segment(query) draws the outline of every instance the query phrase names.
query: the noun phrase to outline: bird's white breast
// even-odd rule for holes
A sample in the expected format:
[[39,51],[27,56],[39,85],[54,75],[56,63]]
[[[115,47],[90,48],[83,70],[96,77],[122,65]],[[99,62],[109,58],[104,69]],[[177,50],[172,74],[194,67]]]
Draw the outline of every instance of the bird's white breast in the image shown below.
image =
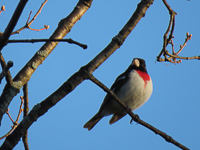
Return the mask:
[[151,78],[147,81],[145,82],[141,76],[140,78],[140,75],[134,70],[130,72],[129,76],[129,80],[120,90],[117,95],[121,100],[133,110],[134,110],[142,106],[150,97],[152,93],[153,87]]

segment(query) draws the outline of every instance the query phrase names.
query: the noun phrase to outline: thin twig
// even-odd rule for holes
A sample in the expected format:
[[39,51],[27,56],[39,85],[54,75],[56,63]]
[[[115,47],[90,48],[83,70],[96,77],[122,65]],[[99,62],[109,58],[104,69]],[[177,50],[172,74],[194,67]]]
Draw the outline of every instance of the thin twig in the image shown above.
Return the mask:
[[116,101],[123,107],[130,116],[132,119],[133,120],[145,127],[149,129],[154,132],[154,133],[159,135],[165,139],[166,141],[171,143],[184,150],[189,150],[189,149],[175,140],[170,136],[160,130],[145,122],[138,117],[138,115],[134,114],[131,109],[122,102],[115,94],[102,83],[91,74],[89,75],[88,75],[90,80],[101,88],[106,92],[111,95],[114,99]]
[[13,125],[11,129],[8,133],[1,137],[0,136],[0,140],[1,140],[10,135],[13,131],[14,130],[16,130],[14,129],[18,126],[17,125]]
[[0,14],[4,11],[6,10],[4,5],[1,6]]
[[10,131],[4,135],[5,136],[0,137],[0,141],[1,140],[6,137],[10,135],[15,129],[18,125],[19,118],[21,114],[21,112],[24,110],[22,109],[23,103],[23,97],[19,97],[21,98],[21,102],[18,115],[16,121],[14,121],[9,113],[9,109],[7,109],[6,113],[12,122],[14,124],[10,127],[12,127]]
[[178,55],[183,49],[186,45],[187,42],[191,39],[192,35],[191,33],[190,35],[188,31],[186,34],[186,38],[183,45],[180,45],[180,50],[176,53],[174,53],[174,55]]
[[12,122],[14,125],[15,123],[11,116],[9,112],[9,109],[7,109],[6,113]]
[[[170,16],[170,19],[169,24],[165,33],[163,37],[163,48],[157,57],[157,61],[159,61],[162,54],[164,54],[166,50],[166,48],[169,43],[173,37],[173,35],[175,24],[175,16],[177,13],[173,11],[166,1],[167,0],[163,0],[163,2],[167,8],[169,12]],[[169,37],[168,38],[169,31],[170,33]]]
[[173,10],[166,1],[167,0],[162,0],[169,12],[171,14],[175,13]]
[[32,13],[32,11],[30,11],[29,16],[27,20],[26,24],[28,24]]
[[49,25],[44,25],[44,28],[36,29],[34,29],[30,27],[27,27],[31,30],[36,31],[48,30],[49,29]]
[[75,44],[83,48],[83,49],[87,49],[87,45],[85,44],[80,43],[71,39],[71,38],[67,39],[23,39],[19,40],[21,39],[15,40],[8,40],[8,43],[28,43],[43,42],[49,42],[47,41],[54,42],[67,42],[71,44]]
[[29,23],[29,20],[32,13],[32,10],[29,15],[29,16],[25,25],[19,29],[13,32],[12,35],[15,34],[19,34],[20,32],[21,31],[27,28],[31,30],[38,31],[47,29],[46,30],[50,27],[48,25],[44,25],[44,28],[40,29],[36,29],[30,28],[30,26],[39,14],[40,12],[41,14],[41,11],[44,6],[47,2],[49,0],[45,0],[41,5],[37,12],[31,20]]
[[20,95],[21,101],[21,102],[18,115],[16,121],[14,122],[18,124],[19,118],[23,110],[22,106],[23,108],[24,98],[21,96]]
[[171,54],[167,51],[166,50],[166,55],[167,55],[174,58],[183,59],[185,60],[196,59],[200,60],[200,56],[186,57],[182,57],[177,55],[173,55]]
[[41,11],[44,6],[47,2],[49,0],[45,0],[41,5],[39,9],[35,15],[32,19],[28,24],[30,26],[39,14],[40,12],[41,14]]

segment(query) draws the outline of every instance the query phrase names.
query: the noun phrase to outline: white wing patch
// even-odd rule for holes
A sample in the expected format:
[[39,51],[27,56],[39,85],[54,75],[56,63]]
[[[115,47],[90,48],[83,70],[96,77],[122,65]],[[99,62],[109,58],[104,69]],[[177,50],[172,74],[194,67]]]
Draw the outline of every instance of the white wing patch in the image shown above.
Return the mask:
[[119,78],[118,77],[117,81],[122,80],[126,78],[126,76],[123,76]]
[[[114,84],[123,80],[127,77],[124,75],[125,76],[118,77],[115,82]],[[111,90],[114,91],[116,87],[117,86],[113,86]]]

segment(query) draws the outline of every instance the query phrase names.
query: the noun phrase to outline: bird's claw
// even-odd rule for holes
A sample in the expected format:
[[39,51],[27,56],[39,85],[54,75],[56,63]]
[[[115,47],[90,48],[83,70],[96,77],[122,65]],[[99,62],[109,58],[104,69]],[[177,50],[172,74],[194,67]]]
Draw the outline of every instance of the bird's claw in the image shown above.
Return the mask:
[[131,125],[134,120],[138,125],[140,118],[136,113],[134,119],[132,118],[130,121],[130,123]]

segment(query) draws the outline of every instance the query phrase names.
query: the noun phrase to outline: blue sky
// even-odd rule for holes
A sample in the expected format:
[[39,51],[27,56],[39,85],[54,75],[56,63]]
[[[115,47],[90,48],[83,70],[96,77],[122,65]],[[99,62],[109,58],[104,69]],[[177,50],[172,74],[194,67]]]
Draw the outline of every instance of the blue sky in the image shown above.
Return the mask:
[[[109,87],[111,86],[117,76],[123,72],[129,65],[134,57],[140,57],[146,60],[148,71],[152,78],[154,87],[153,94],[147,103],[135,112],[140,118],[173,137],[176,140],[191,149],[199,149],[200,129],[199,131],[200,121],[199,116],[200,112],[199,89],[199,60],[185,60],[180,64],[175,65],[165,62],[156,62],[156,57],[162,48],[163,36],[168,24],[169,18],[168,12],[161,0],[155,2],[148,10],[146,14],[125,41],[123,45],[106,61],[94,72],[95,77]],[[108,124],[110,116],[102,119],[90,132],[82,127],[98,110],[106,94],[105,92],[90,81],[85,81],[63,99],[54,107],[32,125],[29,130],[28,140],[30,149],[35,149],[39,150],[46,149],[52,150],[57,149],[71,149],[75,150],[84,149],[114,149],[118,150],[125,149],[136,149],[175,150],[179,149],[144,127],[134,122],[129,124],[130,118],[128,115],[113,125]],[[83,50],[78,46],[66,43],[60,43],[44,62],[38,68],[29,81],[29,93],[30,109],[36,104],[43,100],[60,86],[75,72],[82,66],[86,64],[102,50],[120,30],[131,16],[140,1],[108,1],[104,0],[98,1],[94,0],[92,6],[81,19],[72,29],[66,38],[71,38],[75,40],[88,45],[88,50]],[[195,56],[200,54],[198,45],[200,32],[199,27],[200,1],[177,0],[177,1],[167,0],[173,9],[177,12],[174,36],[175,49],[179,50],[179,45],[184,43],[186,32],[192,33],[192,38],[187,44],[180,56]],[[78,1],[60,0],[55,1],[48,1],[41,13],[31,26],[33,28],[42,28],[45,23],[51,27],[47,30],[38,32],[27,30],[22,31],[19,35],[14,35],[9,39],[19,39],[48,38],[56,28],[59,21],[70,13],[73,9]],[[36,52],[44,44],[38,43],[36,44],[10,44],[5,47],[2,52],[5,59],[14,61],[14,65],[10,70],[13,78],[17,73]],[[0,15],[0,31],[3,32],[18,2],[13,2],[2,0],[0,5],[6,5],[6,11]],[[40,6],[43,0],[29,1],[15,29],[22,27],[24,25],[31,10],[35,13]],[[22,90],[13,100],[9,107],[11,115],[15,118],[18,112]],[[0,131],[1,135],[5,134],[10,128],[12,124],[5,114]],[[14,149],[19,150],[24,149],[21,140]],[[3,81],[0,87],[0,92],[4,88],[5,81]]]

